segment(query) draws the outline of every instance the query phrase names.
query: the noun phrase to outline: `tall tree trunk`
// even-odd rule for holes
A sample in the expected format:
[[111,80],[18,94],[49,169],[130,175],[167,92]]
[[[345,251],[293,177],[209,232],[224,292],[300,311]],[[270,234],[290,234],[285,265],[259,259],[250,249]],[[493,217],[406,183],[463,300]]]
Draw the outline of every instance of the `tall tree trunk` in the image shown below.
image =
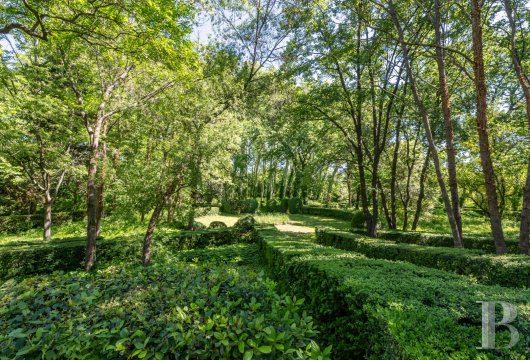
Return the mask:
[[104,212],[105,201],[104,200],[105,184],[107,168],[106,160],[107,156],[107,147],[106,136],[107,126],[106,123],[103,127],[102,133],[104,138],[102,142],[98,160],[101,166],[98,178],[97,191],[98,198],[97,219],[97,236],[100,236],[101,230],[101,222]]
[[529,243],[530,231],[530,158],[528,164],[526,180],[523,197],[523,207],[521,215],[521,219],[519,239],[519,249],[522,254],[530,255],[530,247]]
[[164,193],[159,199],[151,216],[149,222],[145,237],[144,236],[143,253],[143,265],[145,266],[149,265],[151,261],[152,245],[152,239],[156,226],[161,215],[165,205],[175,191],[178,182],[175,178],[170,184]]
[[444,45],[440,12],[441,6],[440,0],[435,0],[434,7],[434,24],[436,44],[436,58],[438,70],[439,86],[442,101],[441,105],[444,119],[447,156],[447,163],[449,179],[449,187],[451,195],[451,202],[454,216],[459,232],[460,238],[460,242],[463,243],[462,224],[457,180],[456,159],[456,152],[454,146],[454,138],[453,123],[451,113],[451,106],[447,79],[445,67],[445,60],[443,47]]
[[390,218],[389,229],[397,229],[396,210],[396,195],[397,173],[397,167],[398,161],[401,136],[400,134],[401,130],[402,117],[400,116],[397,121],[395,133],[395,141],[393,154],[391,168],[390,193]]
[[353,193],[351,180],[352,176],[352,174],[350,170],[350,166],[348,163],[348,166],[346,176],[346,182],[348,194],[348,208],[351,208],[353,205]]
[[424,162],[421,172],[420,177],[420,185],[418,197],[413,222],[411,229],[412,231],[416,231],[419,220],[421,215],[424,197],[425,197],[425,182],[427,178],[428,168],[430,157],[430,148],[427,148],[427,151]]
[[495,243],[497,255],[506,253],[506,248],[499,209],[496,188],[494,171],[491,158],[489,141],[487,123],[487,94],[485,76],[483,53],[482,31],[481,16],[481,0],[471,0],[471,6],[473,57],[474,82],[476,90],[476,119],[479,143],[481,163],[484,177],[490,218],[491,228]]
[[98,199],[96,182],[97,178],[97,164],[101,123],[98,119],[92,132],[91,136],[90,153],[88,169],[87,190],[87,245],[85,259],[85,270],[90,271],[94,264],[96,259],[97,220],[98,208]]
[[[517,30],[515,20],[514,21],[515,10],[511,0],[504,0],[503,3],[509,21],[510,29],[510,42],[512,62],[516,74],[525,98],[528,134],[530,137],[530,83],[522,65],[520,57],[517,51],[516,42],[516,34]],[[529,242],[530,234],[530,156],[528,162],[525,186],[523,192],[523,205],[521,214],[521,218],[519,240],[519,248],[521,253],[528,255],[530,255],[530,246]]]
[[45,193],[43,198],[44,214],[43,240],[47,241],[51,240],[51,235],[52,213],[52,199],[49,188],[47,189]]
[[287,194],[288,181],[289,173],[289,160],[286,160],[284,169],[282,183],[283,183],[282,188],[281,199],[285,198]]
[[451,229],[455,247],[463,247],[463,246],[457,225],[455,219],[442,172],[438,152],[433,137],[427,110],[419,94],[410,62],[409,48],[404,38],[403,30],[396,11],[393,4],[392,0],[388,0],[388,7],[389,13],[393,20],[395,26],[398,33],[404,60],[403,62],[407,71],[408,77],[410,81],[410,85],[416,105],[422,118],[423,126],[425,130],[431,153],[441,194],[447,214]]
[[380,180],[378,180],[378,187],[381,194],[381,203],[387,224],[388,228],[392,230],[392,221],[389,209],[388,208],[386,196],[382,184]]

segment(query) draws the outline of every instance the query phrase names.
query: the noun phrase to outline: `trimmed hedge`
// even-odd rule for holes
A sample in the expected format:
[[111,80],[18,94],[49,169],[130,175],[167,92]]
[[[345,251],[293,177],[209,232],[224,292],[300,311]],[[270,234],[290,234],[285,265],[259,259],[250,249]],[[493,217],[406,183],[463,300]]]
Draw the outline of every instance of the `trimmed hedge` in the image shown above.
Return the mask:
[[303,214],[319,216],[327,217],[346,221],[350,222],[353,228],[361,227],[365,227],[365,219],[364,215],[361,211],[355,210],[351,210],[335,208],[317,207],[309,206],[305,206],[301,209]]
[[[38,243],[20,248],[4,246],[0,247],[0,280],[16,277],[21,277],[36,274],[48,273],[58,270],[67,271],[79,269],[84,259],[86,244],[86,238],[73,238],[69,239]],[[170,251],[199,248],[232,244],[254,242],[256,234],[253,228],[227,228],[193,231],[186,231],[170,235],[155,236],[154,246],[162,245]],[[97,245],[97,264],[118,260],[128,260],[135,261],[140,259],[143,245],[141,239],[115,239],[109,240],[100,238]]]
[[316,229],[316,242],[322,245],[331,246],[345,250],[351,250],[373,258],[404,261],[418,265],[430,267],[473,277],[484,284],[496,284],[509,287],[530,287],[530,262],[528,257],[524,255],[517,255],[499,256],[486,254],[482,251],[465,249],[428,247],[412,244],[402,244],[365,237],[361,235],[326,229]]
[[[421,245],[439,247],[454,247],[453,236],[448,234],[417,232],[406,232],[395,230],[378,230],[378,238],[381,239],[394,241],[397,243],[404,243]],[[494,240],[492,238],[477,236],[464,236],[464,247],[468,249],[475,249],[482,250],[489,253],[494,253],[496,252]],[[507,253],[519,253],[518,246],[518,241],[513,239],[506,239]],[[353,233],[366,235],[366,230],[358,227],[355,227],[349,231]]]
[[[44,215],[42,214],[35,214],[31,215],[12,215],[0,216],[0,232],[14,233],[28,230],[36,228],[43,227]],[[84,219],[85,212],[59,212],[55,213],[52,213],[52,226],[67,222],[73,220],[79,221]]]
[[288,201],[288,212],[291,214],[297,214],[302,212],[303,203],[302,199],[298,198],[290,198]]
[[256,232],[253,227],[245,228],[231,227],[233,228],[222,228],[194,231],[190,231],[169,235],[159,237],[155,240],[168,247],[169,250],[177,250],[175,251],[194,249],[207,248],[205,247],[255,242],[256,236]]
[[343,209],[331,208],[319,207],[305,206],[301,209],[303,214],[311,215],[328,217],[347,221],[351,221],[353,217],[354,211]]
[[[435,269],[426,268],[407,263],[367,258],[359,254],[322,246],[283,234],[273,229],[260,230],[259,245],[271,272],[284,287],[306,299],[305,304],[319,326],[321,339],[325,339],[333,345],[334,358],[347,359],[363,358],[376,359],[469,359],[517,358],[530,352],[527,346],[530,335],[530,306],[528,302],[530,291],[477,284],[470,279]],[[476,301],[501,300],[517,305],[519,315],[513,324],[519,331],[521,339],[516,347],[509,349],[479,350],[481,335],[481,307]],[[509,333],[500,327],[497,331],[497,343],[499,347],[508,343]]]

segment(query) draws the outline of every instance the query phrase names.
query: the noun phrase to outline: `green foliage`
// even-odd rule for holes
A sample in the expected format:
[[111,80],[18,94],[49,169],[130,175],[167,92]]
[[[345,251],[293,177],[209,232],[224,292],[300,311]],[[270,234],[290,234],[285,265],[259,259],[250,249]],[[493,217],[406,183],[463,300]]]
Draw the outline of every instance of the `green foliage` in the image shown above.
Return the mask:
[[247,199],[227,199],[223,201],[220,208],[221,212],[229,214],[234,214],[247,213],[254,214],[259,206],[257,200],[253,198]]
[[211,229],[226,228],[227,226],[224,222],[220,221],[214,221],[209,224],[208,228]]
[[[518,358],[524,354],[528,355],[527,342],[530,336],[529,320],[530,308],[528,301],[530,290],[514,289],[476,284],[471,279],[442,271],[400,262],[367,258],[360,254],[321,246],[282,234],[272,229],[259,231],[262,238],[259,243],[271,272],[281,281],[281,285],[306,299],[305,304],[321,330],[320,336],[333,344],[335,358],[342,359],[364,358],[379,359],[393,358],[410,359],[471,359]],[[481,307],[476,301],[502,299],[517,306],[519,314],[514,324],[521,333],[521,340],[515,348],[482,351],[477,349],[481,338]],[[508,331],[497,330],[497,340],[499,344],[506,344],[509,337]]]
[[246,231],[253,230],[256,224],[256,221],[253,216],[249,215],[247,215],[241,218],[235,223],[234,228],[239,229]]
[[222,228],[194,231],[190,231],[174,234],[169,234],[156,237],[155,241],[159,241],[163,245],[170,251],[177,251],[190,249],[205,248],[211,246],[216,246],[240,243],[248,243],[255,242],[255,230],[253,225],[244,226],[243,225],[230,228]]
[[80,358],[88,355],[92,358],[127,358],[160,359],[178,355],[186,358],[201,359],[232,358],[310,358],[313,353],[323,353],[312,340],[316,333],[310,317],[299,311],[302,300],[276,294],[274,283],[252,270],[226,265],[222,266],[206,263],[201,265],[170,262],[151,266],[111,266],[91,274],[79,272],[61,273],[28,279],[18,283],[11,281],[4,284],[0,298],[0,358]]
[[303,204],[302,199],[298,198],[290,198],[288,204],[288,210],[290,214],[297,214],[301,213]]
[[499,256],[487,254],[479,250],[474,250],[451,248],[433,247],[411,244],[397,244],[390,241],[368,238],[361,235],[325,229],[316,229],[316,242],[321,245],[332,246],[345,250],[351,250],[365,255],[370,258],[374,258],[408,262],[418,265],[425,266],[456,273],[471,276],[484,284],[496,284],[509,287],[530,287],[530,263],[526,255],[513,255]]
[[266,201],[264,205],[263,202],[261,208],[260,206],[260,211],[270,213],[282,212],[282,204],[281,200],[274,198]]
[[[22,247],[20,242],[0,246],[0,279],[25,276],[36,274],[48,273],[58,270],[67,271],[79,269],[84,258],[86,246],[86,238],[68,238],[46,242],[33,242],[27,246]],[[184,231],[176,234],[170,233],[155,236],[154,241],[155,260],[158,253],[162,256],[165,252],[171,254],[180,250],[240,243],[249,243],[255,241],[255,231],[252,225],[244,228],[223,228],[211,230],[191,231]],[[114,261],[135,262],[141,260],[142,243],[139,238],[119,237],[114,239],[108,239],[102,238],[98,240],[98,261],[100,265],[110,263]]]
[[352,228],[357,228],[361,227],[366,228],[366,219],[363,212],[361,211],[354,211],[351,218],[351,222]]
[[[0,233],[16,233],[25,231],[36,228],[42,227],[43,223],[43,214],[36,214],[34,215],[14,215],[0,216]],[[83,220],[85,213],[80,211],[70,213],[64,212],[52,213],[52,221],[55,226],[75,219],[77,221]]]
[[[452,235],[439,233],[411,232],[407,232],[395,230],[378,230],[378,238],[393,241],[397,243],[404,243],[421,245],[439,247],[454,247],[454,243]],[[475,249],[490,253],[494,253],[496,252],[494,240],[491,238],[477,235],[471,236],[464,235],[464,247],[470,249]],[[513,239],[505,239],[508,253],[519,253],[518,241]],[[353,226],[350,232],[361,234],[366,234],[366,231],[358,226]]]
[[358,220],[359,214],[362,216],[362,221],[364,224],[364,215],[360,211],[341,209],[336,208],[322,207],[304,206],[302,209],[302,213],[310,215],[323,216],[341,220],[350,221],[358,223],[360,221]]

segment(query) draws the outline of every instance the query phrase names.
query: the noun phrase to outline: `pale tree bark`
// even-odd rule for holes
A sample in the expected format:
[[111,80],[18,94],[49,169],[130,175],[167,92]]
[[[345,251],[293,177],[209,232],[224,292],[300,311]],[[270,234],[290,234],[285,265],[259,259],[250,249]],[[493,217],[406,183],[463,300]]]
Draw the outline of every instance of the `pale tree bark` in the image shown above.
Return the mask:
[[497,255],[506,253],[506,246],[502,226],[501,216],[499,210],[495,180],[495,176],[491,157],[487,124],[487,91],[485,77],[485,70],[483,54],[482,25],[482,9],[481,0],[471,0],[472,37],[473,49],[473,60],[474,83],[476,91],[476,119],[479,142],[480,155],[485,184],[491,228],[495,243]]
[[416,205],[416,208],[413,221],[411,228],[412,232],[416,230],[418,225],[422,210],[424,197],[425,197],[425,183],[427,179],[428,170],[430,157],[430,148],[427,148],[427,151],[421,172],[420,177],[420,185],[419,192]]
[[[512,59],[512,63],[523,93],[525,99],[528,134],[530,137],[530,82],[523,68],[521,59],[517,50],[516,41],[517,26],[514,17],[516,13],[513,5],[512,0],[503,0],[504,8],[509,21],[510,31],[510,51]],[[521,218],[519,240],[519,249],[522,254],[530,255],[530,246],[529,242],[530,234],[530,156],[528,162],[525,186],[523,192],[523,205],[521,214]]]
[[456,247],[463,247],[460,235],[454,216],[453,211],[445,183],[444,177],[442,172],[438,152],[433,137],[430,125],[430,122],[427,110],[417,88],[416,80],[412,70],[410,59],[409,48],[405,40],[402,26],[392,0],[389,0],[387,10],[393,21],[398,34],[403,56],[403,62],[408,75],[410,86],[414,100],[421,116],[423,125],[431,152],[437,178],[441,194],[447,214],[452,233],[455,248]]
[[48,189],[43,196],[44,214],[43,240],[51,240],[51,233],[52,211],[52,198],[50,193]]
[[442,101],[441,106],[444,119],[447,157],[447,162],[449,186],[454,217],[460,234],[460,242],[463,243],[462,222],[458,188],[456,162],[456,153],[454,145],[454,139],[453,122],[451,112],[451,105],[446,72],[445,67],[444,41],[443,36],[440,10],[442,5],[439,0],[434,0],[434,14],[432,20],[435,31],[436,50],[436,60],[438,69],[439,87]]

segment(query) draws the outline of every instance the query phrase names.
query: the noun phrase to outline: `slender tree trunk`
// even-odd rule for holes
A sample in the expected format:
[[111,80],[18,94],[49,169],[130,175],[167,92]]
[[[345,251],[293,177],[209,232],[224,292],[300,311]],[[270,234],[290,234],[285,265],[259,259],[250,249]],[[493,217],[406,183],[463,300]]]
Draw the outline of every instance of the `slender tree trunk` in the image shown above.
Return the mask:
[[497,254],[505,254],[506,248],[499,209],[496,188],[494,171],[491,158],[487,124],[487,94],[485,76],[483,53],[481,13],[481,0],[471,0],[471,7],[473,54],[473,60],[474,82],[476,90],[476,119],[479,143],[481,162],[485,183],[492,234],[494,238]]
[[386,196],[381,182],[382,181],[378,180],[378,187],[381,194],[381,203],[387,224],[388,228],[392,230],[392,221],[389,209],[388,208]]
[[[517,30],[514,15],[515,11],[511,0],[504,0],[503,3],[509,21],[510,29],[510,42],[512,62],[516,74],[525,98],[528,134],[530,137],[530,82],[523,68],[521,60],[516,48],[516,32]],[[521,218],[519,240],[519,248],[521,253],[528,255],[530,255],[530,246],[529,242],[530,234],[530,156],[528,161],[526,181],[523,193],[523,205],[521,214]]]
[[409,48],[404,38],[404,34],[397,13],[394,8],[392,0],[388,0],[389,12],[398,33],[404,60],[403,62],[407,71],[408,77],[410,81],[410,85],[416,105],[422,118],[423,126],[425,130],[431,153],[441,194],[447,214],[453,237],[455,247],[463,247],[457,225],[454,216],[441,168],[438,152],[435,145],[431,129],[427,110],[419,94],[410,62]]
[[175,178],[171,183],[166,190],[164,194],[160,198],[156,205],[154,210],[150,218],[146,234],[144,238],[143,253],[143,265],[145,266],[149,265],[151,261],[152,245],[152,239],[156,226],[161,215],[165,205],[175,191],[177,185],[177,181]]
[[416,231],[417,227],[421,214],[422,210],[422,206],[425,195],[425,183],[427,178],[428,168],[430,157],[430,148],[427,148],[427,151],[424,162],[421,172],[420,177],[420,185],[418,197],[413,222],[411,229],[412,231]]
[[101,149],[99,155],[99,162],[101,166],[98,178],[97,191],[98,200],[97,217],[97,236],[100,236],[101,230],[101,221],[104,213],[105,199],[104,200],[105,183],[107,168],[106,160],[107,156],[107,143],[105,138],[106,136],[107,127],[105,124],[102,131],[104,138],[101,145]]
[[287,159],[285,165],[284,169],[282,183],[283,183],[282,188],[281,199],[285,198],[287,194],[288,181],[289,173],[289,162]]
[[401,124],[402,120],[401,115],[397,121],[395,133],[395,140],[394,149],[391,167],[390,195],[390,218],[389,229],[397,229],[396,210],[396,195],[397,173],[397,167],[398,161],[401,136],[400,134],[401,130]]
[[456,163],[456,152],[454,146],[454,139],[453,122],[451,114],[451,105],[445,66],[445,60],[443,46],[445,45],[443,39],[440,10],[441,6],[440,0],[435,0],[434,9],[434,23],[436,43],[436,57],[439,79],[439,85],[442,101],[441,105],[444,119],[447,156],[447,163],[449,179],[449,187],[451,195],[451,202],[455,219],[460,235],[460,242],[463,243],[462,224],[458,189]]
[[348,208],[351,208],[353,205],[353,193],[351,180],[352,176],[352,174],[349,167],[350,167],[349,163],[348,166],[346,178],[346,182],[348,194]]
[[45,192],[45,194],[43,199],[44,213],[44,217],[43,238],[46,242],[47,241],[51,240],[51,235],[52,213],[52,198],[49,189]]
[[97,162],[99,143],[99,139],[101,124],[98,118],[91,136],[90,155],[88,169],[87,192],[87,245],[85,259],[85,270],[89,272],[95,262],[96,257],[97,220],[98,206],[98,199],[96,182],[97,178]]
[[521,219],[519,239],[519,249],[522,254],[530,255],[530,247],[529,243],[530,231],[530,158],[528,162],[527,174],[523,197],[523,207],[521,215]]

